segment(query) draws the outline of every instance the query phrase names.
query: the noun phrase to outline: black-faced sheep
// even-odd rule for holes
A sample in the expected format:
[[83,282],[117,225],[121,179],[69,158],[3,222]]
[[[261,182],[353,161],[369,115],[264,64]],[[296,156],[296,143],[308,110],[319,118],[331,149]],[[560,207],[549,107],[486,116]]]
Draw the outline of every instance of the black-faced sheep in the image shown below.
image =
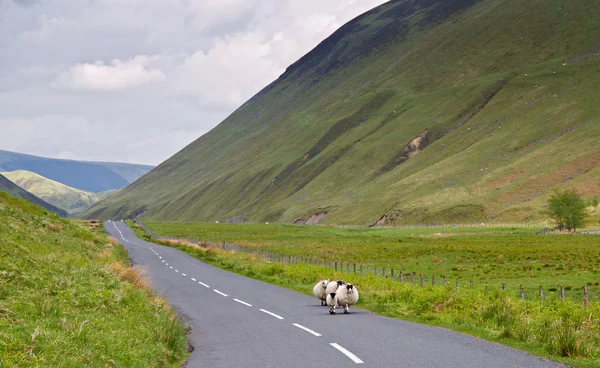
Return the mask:
[[336,293],[337,289],[343,285],[344,283],[344,281],[340,280],[336,281],[332,281],[328,283],[326,290],[326,294],[335,293]]
[[313,294],[321,301],[321,306],[325,305],[326,299],[326,289],[330,281],[326,280],[322,280],[314,286],[313,290]]
[[326,301],[327,304],[329,308],[329,313],[333,315],[337,314],[336,313],[336,308],[338,304],[338,301],[336,293],[329,293],[331,294],[327,294]]
[[344,314],[348,314],[350,310],[350,306],[355,305],[359,298],[358,290],[351,284],[344,284],[337,289],[336,293],[338,305],[344,307]]

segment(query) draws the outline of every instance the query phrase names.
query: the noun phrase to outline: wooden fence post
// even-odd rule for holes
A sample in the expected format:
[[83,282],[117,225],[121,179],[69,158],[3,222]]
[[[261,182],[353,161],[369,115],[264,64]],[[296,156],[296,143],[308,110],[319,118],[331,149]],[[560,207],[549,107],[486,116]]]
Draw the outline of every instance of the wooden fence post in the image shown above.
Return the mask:
[[410,284],[413,284],[413,279],[414,273],[411,272],[409,275],[410,280]]
[[374,271],[375,276],[378,276],[377,266],[375,266]]
[[335,270],[337,273],[338,268],[338,264],[336,260],[335,265]]
[[563,286],[561,286],[560,289],[560,296],[562,301],[566,300],[565,299],[565,290]]
[[403,271],[400,271],[400,276],[399,274],[400,280],[401,281],[399,282],[404,283],[404,278]]
[[353,269],[355,275],[356,273],[356,264],[353,264]]
[[540,299],[543,301],[544,296],[543,291],[543,286],[539,286],[539,291]]
[[589,293],[588,286],[584,286],[584,307],[587,308],[588,308],[589,300]]
[[422,289],[424,286],[424,275],[422,274],[420,274],[420,283]]
[[347,270],[348,275],[350,272],[350,266],[348,262],[347,264],[347,268],[346,266]]
[[458,293],[459,291],[459,280],[457,279],[455,283],[456,292]]
[[443,284],[446,285],[447,283],[447,279],[445,276],[443,279]]
[[393,281],[394,278],[394,269],[391,269],[391,276],[390,276]]
[[505,284],[503,283],[501,289],[502,287],[503,292],[505,289]]
[[471,279],[470,284],[470,289],[473,289],[473,282]]
[[432,286],[435,286],[435,277],[433,274],[432,279]]
[[360,274],[362,277],[363,273],[363,267],[361,263],[360,268]]
[[525,293],[523,285],[520,285],[520,294],[521,300],[525,300]]
[[384,279],[386,276],[386,269],[384,266],[382,269],[382,275]]

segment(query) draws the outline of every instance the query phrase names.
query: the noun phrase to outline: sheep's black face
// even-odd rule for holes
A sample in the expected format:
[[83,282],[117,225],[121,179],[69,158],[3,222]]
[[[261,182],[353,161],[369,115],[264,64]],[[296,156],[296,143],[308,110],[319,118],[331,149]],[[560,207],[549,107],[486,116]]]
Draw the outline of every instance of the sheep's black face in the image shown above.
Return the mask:
[[330,297],[333,299],[335,299],[336,295],[336,293],[330,293]]
[[348,294],[349,294],[353,293],[354,289],[354,288],[352,284],[347,284],[349,285],[346,285],[347,290]]
[[343,285],[344,282],[340,280],[341,281],[337,281],[338,287]]

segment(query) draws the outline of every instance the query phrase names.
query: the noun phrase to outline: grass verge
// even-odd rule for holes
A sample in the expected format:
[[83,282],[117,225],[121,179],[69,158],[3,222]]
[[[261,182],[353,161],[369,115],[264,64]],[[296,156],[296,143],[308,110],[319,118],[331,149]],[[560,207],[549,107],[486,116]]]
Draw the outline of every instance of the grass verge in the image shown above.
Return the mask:
[[180,366],[187,356],[187,344],[186,329],[166,301],[152,292],[142,269],[130,267],[126,251],[116,240],[105,237],[100,223],[65,220],[25,201],[0,192],[0,367],[76,367],[89,366],[128,367],[169,367]]
[[[161,244],[176,248],[217,267],[249,277],[278,285],[311,295],[313,285],[321,278],[342,279],[357,285],[361,294],[360,307],[382,315],[451,329],[522,350],[535,355],[582,368],[599,367],[600,345],[600,304],[593,301],[587,309],[577,302],[552,300],[541,303],[537,301],[523,301],[499,290],[488,292],[482,289],[462,289],[457,292],[453,287],[418,287],[372,276],[337,273],[328,268],[303,264],[287,265],[266,262],[252,255],[234,253],[187,242],[168,241]],[[137,235],[151,241],[143,230],[128,222]]]

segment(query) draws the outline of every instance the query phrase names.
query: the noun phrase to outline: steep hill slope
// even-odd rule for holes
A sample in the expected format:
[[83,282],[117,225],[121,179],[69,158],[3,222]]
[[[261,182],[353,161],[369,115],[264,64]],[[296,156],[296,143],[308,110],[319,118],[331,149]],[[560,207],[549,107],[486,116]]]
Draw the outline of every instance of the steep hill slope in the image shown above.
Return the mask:
[[186,339],[185,328],[165,301],[149,290],[149,282],[139,270],[130,267],[127,251],[116,241],[107,238],[100,224],[61,219],[37,206],[0,192],[0,365],[4,367],[99,367],[109,365],[120,367],[128,366],[151,367],[176,367],[185,357]]
[[98,202],[101,198],[99,194],[84,191],[69,187],[61,183],[51,180],[32,172],[20,170],[1,174],[20,187],[49,203],[55,206],[65,210],[71,213],[93,205]]
[[0,170],[5,171],[27,170],[74,188],[96,193],[123,188],[151,170],[152,166],[117,163],[89,162],[46,158],[0,150]]
[[600,192],[600,167],[600,111],[597,104],[600,93],[600,3],[586,0],[535,0],[524,2],[500,0],[395,0],[381,6],[349,22],[292,66],[277,80],[236,111],[220,125],[126,189],[91,208],[86,217],[124,217],[141,214],[155,220],[219,220],[231,218],[258,221],[353,223],[398,223],[506,220],[525,220],[537,217],[550,189],[559,186],[575,186],[589,197]]
[[52,205],[37,197],[31,193],[21,188],[5,177],[0,174],[0,192],[5,192],[11,195],[28,201],[36,205],[43,207],[52,212],[56,213],[62,217],[67,217],[68,215],[67,211],[63,210]]

